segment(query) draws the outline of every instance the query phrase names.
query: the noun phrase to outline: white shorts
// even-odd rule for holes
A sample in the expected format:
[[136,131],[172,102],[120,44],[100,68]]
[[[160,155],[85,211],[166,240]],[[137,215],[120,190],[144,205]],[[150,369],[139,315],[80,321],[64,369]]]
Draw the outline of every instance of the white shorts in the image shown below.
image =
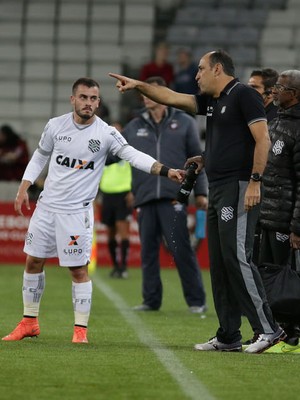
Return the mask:
[[93,232],[94,217],[93,212],[93,208],[88,209],[76,214],[62,214],[47,211],[37,207],[34,212],[31,218],[28,230],[26,234],[24,249],[25,253],[34,257],[43,258],[48,258],[59,257],[59,266],[68,267],[74,267],[87,265],[90,260]]

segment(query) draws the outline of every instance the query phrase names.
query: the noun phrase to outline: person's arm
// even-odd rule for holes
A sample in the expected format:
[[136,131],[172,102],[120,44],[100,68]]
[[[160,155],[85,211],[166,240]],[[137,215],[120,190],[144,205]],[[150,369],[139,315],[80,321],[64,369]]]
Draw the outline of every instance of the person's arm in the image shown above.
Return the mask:
[[[252,173],[257,173],[261,176],[263,174],[267,160],[269,150],[270,146],[270,140],[266,121],[262,120],[254,123],[249,126],[252,135],[255,141],[255,146],[253,162]],[[261,182],[250,179],[248,187],[245,196],[244,204],[246,211],[250,209],[254,206],[260,203],[261,199]]]
[[30,206],[28,192],[27,194],[28,189],[32,184],[30,181],[26,180],[22,180],[18,190],[14,204],[14,208],[16,212],[20,215],[24,215],[22,211],[22,205],[25,204],[26,209],[30,211]]
[[196,103],[194,95],[184,94],[176,92],[166,87],[162,86],[153,85],[121,75],[112,73],[109,73],[109,75],[117,80],[116,86],[119,90],[122,93],[128,90],[136,89],[142,94],[156,102],[177,108],[188,112],[192,114],[196,114],[197,110]]
[[143,171],[154,175],[158,175],[165,176],[174,181],[178,183],[181,183],[185,174],[184,171],[179,170],[167,167],[159,162],[149,155],[138,150],[131,146],[126,144],[118,151],[117,156],[127,161],[134,167]]
[[39,148],[34,152],[34,153],[30,161],[27,166],[22,179],[15,201],[14,206],[15,210],[19,215],[23,215],[22,209],[22,205],[25,204],[26,208],[30,211],[29,197],[27,192],[29,188],[36,180],[40,175],[47,163],[50,155],[44,152]]

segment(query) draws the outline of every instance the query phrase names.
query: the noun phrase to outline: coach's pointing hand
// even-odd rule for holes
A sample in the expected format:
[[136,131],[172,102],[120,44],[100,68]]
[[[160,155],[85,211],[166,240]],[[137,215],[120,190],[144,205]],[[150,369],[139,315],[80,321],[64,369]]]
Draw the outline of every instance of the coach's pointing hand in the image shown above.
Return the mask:
[[118,80],[117,81],[116,86],[121,93],[126,92],[124,91],[130,90],[136,88],[138,81],[122,75],[111,73],[108,75],[114,78]]

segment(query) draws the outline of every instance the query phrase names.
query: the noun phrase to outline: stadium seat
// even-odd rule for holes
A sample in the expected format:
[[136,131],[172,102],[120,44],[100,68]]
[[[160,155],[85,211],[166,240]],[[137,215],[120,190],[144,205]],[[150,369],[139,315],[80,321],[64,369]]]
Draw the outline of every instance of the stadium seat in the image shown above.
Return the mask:
[[0,36],[2,41],[13,40],[21,40],[22,26],[19,21],[6,21],[0,20]]
[[230,30],[228,37],[228,44],[233,45],[239,45],[244,46],[242,45],[256,46],[259,40],[259,36],[260,34],[259,29],[255,27],[246,26],[244,27],[239,27],[235,29],[234,28]]
[[47,61],[35,61],[27,60],[24,65],[24,79],[27,80],[47,80],[52,78],[54,69],[53,65],[54,64]]
[[38,22],[53,21],[55,17],[56,7],[56,6],[55,2],[46,2],[38,0],[31,0],[27,2],[27,10],[26,19],[28,23],[28,25],[34,22]]
[[36,42],[53,41],[54,37],[54,27],[55,29],[53,22],[42,22],[38,21],[36,22],[28,23],[26,27],[26,31],[25,38],[26,41],[34,41]]
[[52,61],[54,56],[54,45],[53,41],[45,42],[36,42],[29,40],[28,39],[25,43],[24,50],[25,59],[33,61]]
[[81,1],[81,2],[69,0],[67,1],[60,1],[60,10],[59,17],[60,21],[77,21],[81,23],[86,22],[88,14],[88,7],[87,9],[88,2],[86,1]]
[[235,64],[243,66],[254,65],[256,65],[258,60],[257,59],[257,48],[253,46],[254,47],[238,46],[233,46],[228,49],[229,53],[233,59]]
[[92,24],[93,24],[97,22],[109,22],[118,25],[120,20],[120,15],[121,9],[120,4],[101,4],[94,2],[93,1],[91,16]]
[[85,43],[67,42],[60,41],[57,46],[57,59],[59,63],[65,61],[69,62],[73,61],[75,66],[77,64],[82,64],[83,62],[87,62],[88,58],[88,48]]
[[261,45],[264,46],[286,46],[288,47],[292,45],[293,41],[293,29],[290,27],[282,28],[268,27],[263,31],[261,41]]
[[82,43],[86,43],[87,37],[87,24],[83,22],[79,23],[78,21],[74,22],[68,22],[61,20],[58,26],[58,30],[57,34],[59,38],[59,41],[64,42],[68,42],[72,43],[77,42]]
[[296,53],[295,49],[289,49],[285,47],[278,47],[280,46],[273,47],[261,47],[260,52],[260,56],[262,65],[269,65],[276,69],[281,70],[286,69],[297,68],[297,64],[296,59],[297,61]]
[[37,81],[30,82],[32,81],[26,81],[24,84],[24,101],[31,100],[35,101],[36,100],[48,101],[49,107],[50,108],[51,101],[53,96],[53,82],[50,78],[48,81],[36,82]]
[[90,30],[90,41],[92,42],[96,42],[109,44],[110,43],[114,44],[118,44],[120,40],[120,25],[114,24],[109,23],[109,22],[99,24],[97,23],[91,25]]

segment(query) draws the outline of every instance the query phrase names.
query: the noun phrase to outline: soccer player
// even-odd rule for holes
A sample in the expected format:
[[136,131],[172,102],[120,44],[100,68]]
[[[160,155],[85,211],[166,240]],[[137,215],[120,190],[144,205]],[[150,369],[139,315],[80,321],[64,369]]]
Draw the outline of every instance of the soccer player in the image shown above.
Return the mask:
[[72,343],[87,343],[87,329],[91,306],[92,290],[92,283],[88,275],[88,267],[91,251],[93,228],[93,201],[97,193],[105,162],[109,152],[127,161],[133,166],[148,173],[165,176],[179,183],[183,180],[184,172],[166,167],[148,155],[137,150],[128,144],[120,132],[95,115],[100,103],[100,88],[98,82],[89,78],[80,78],[73,85],[70,99],[73,111],[64,115],[50,119],[44,130],[37,149],[34,153],[26,169],[15,200],[15,209],[18,214],[23,215],[22,206],[30,207],[27,190],[36,180],[49,160],[48,172],[43,191],[38,199],[37,206],[31,218],[25,241],[24,251],[27,255],[23,283],[23,304],[24,308],[23,319],[11,333],[1,340],[14,341],[41,334],[38,319],[40,302],[44,291],[45,283],[44,265],[48,257],[58,257],[60,266],[69,268],[72,280],[72,295],[75,323]]

